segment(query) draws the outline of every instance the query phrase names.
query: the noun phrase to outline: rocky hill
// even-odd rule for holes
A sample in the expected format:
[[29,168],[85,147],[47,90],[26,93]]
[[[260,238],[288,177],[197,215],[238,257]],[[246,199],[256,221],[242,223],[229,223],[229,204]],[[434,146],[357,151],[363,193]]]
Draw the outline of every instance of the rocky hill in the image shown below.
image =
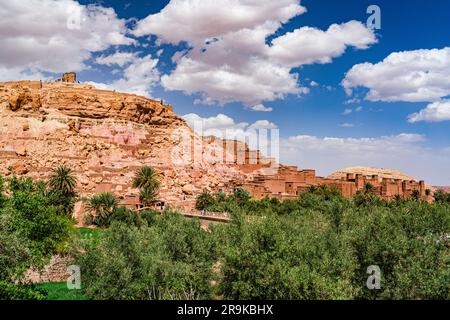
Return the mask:
[[382,168],[378,168],[359,166],[349,167],[338,170],[331,174],[326,178],[333,179],[340,179],[345,177],[348,173],[353,174],[361,174],[367,176],[377,175],[381,178],[393,179],[410,180],[418,180],[397,170],[388,169]]
[[[0,83],[0,175],[7,176],[13,171],[18,175],[24,175],[39,179],[46,179],[52,170],[62,163],[67,164],[73,169],[78,180],[77,191],[82,195],[90,195],[97,192],[106,191],[114,192],[121,197],[136,195],[138,191],[131,188],[131,181],[135,170],[145,165],[153,166],[160,172],[162,181],[161,198],[171,203],[192,203],[196,193],[205,188],[218,189],[228,187],[230,182],[246,178],[237,166],[224,164],[214,160],[214,155],[223,152],[222,142],[217,139],[207,139],[199,137],[186,125],[185,121],[174,113],[171,106],[157,101],[134,95],[96,89],[89,85],[61,82],[20,81],[16,82]],[[200,147],[200,155],[193,162],[191,146]]]

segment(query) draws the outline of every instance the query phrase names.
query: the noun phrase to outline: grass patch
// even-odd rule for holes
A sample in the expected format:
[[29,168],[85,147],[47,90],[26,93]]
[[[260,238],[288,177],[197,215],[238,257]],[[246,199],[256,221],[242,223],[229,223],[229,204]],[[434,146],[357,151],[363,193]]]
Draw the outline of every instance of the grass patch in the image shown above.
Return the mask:
[[83,290],[68,290],[66,282],[49,282],[47,283],[43,283],[37,284],[37,287],[46,291],[47,295],[47,300],[88,300],[86,296],[83,294]]
[[103,229],[91,228],[78,228],[77,230],[79,234],[80,238],[98,240],[104,232],[104,230]]

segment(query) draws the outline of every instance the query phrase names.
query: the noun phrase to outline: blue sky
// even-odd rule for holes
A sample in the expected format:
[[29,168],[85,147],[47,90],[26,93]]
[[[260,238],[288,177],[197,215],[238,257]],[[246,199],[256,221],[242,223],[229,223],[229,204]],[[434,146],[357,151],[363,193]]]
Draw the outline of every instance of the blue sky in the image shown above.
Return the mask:
[[[3,81],[16,76],[55,77],[67,67],[77,71],[80,81],[125,91],[130,90],[156,98],[163,98],[179,115],[195,115],[211,127],[242,129],[258,121],[280,129],[282,162],[317,169],[319,174],[326,175],[341,167],[356,165],[387,167],[400,170],[438,185],[450,185],[450,175],[447,169],[450,158],[450,79],[450,32],[450,2],[442,0],[431,1],[301,0],[280,0],[281,6],[265,1],[235,0],[203,1],[193,0],[179,1],[128,1],[118,0],[90,1],[60,0],[61,8],[48,7],[47,15],[74,11],[66,8],[81,8],[81,26],[61,32],[61,40],[71,36],[79,47],[72,52],[79,60],[73,65],[67,61],[73,58],[56,46],[52,54],[35,56],[22,45],[24,51],[0,54],[0,69]],[[9,13],[19,26],[8,31],[17,35],[15,39],[35,37],[48,42],[55,35],[43,36],[26,29],[28,22],[19,20],[28,9],[10,4]],[[366,27],[368,5],[378,5],[381,10],[381,30],[373,30]],[[107,58],[121,52],[129,55],[121,65]],[[233,18],[241,8],[249,9],[240,21]],[[262,28],[266,44],[255,42]],[[271,112],[252,111],[255,105],[262,105]],[[88,11],[92,4],[111,11]],[[179,13],[187,25],[175,25]],[[44,59],[61,61],[59,68]],[[312,40],[313,47],[303,47],[306,39]],[[215,10],[211,3],[229,5]],[[108,25],[115,28],[114,35],[108,34]],[[199,17],[211,17],[211,21],[195,20]],[[27,0],[31,11],[36,0]],[[337,31],[327,29],[336,24]],[[107,25],[101,17],[110,19]],[[268,11],[260,9],[272,5]],[[173,61],[174,54],[181,59]]]

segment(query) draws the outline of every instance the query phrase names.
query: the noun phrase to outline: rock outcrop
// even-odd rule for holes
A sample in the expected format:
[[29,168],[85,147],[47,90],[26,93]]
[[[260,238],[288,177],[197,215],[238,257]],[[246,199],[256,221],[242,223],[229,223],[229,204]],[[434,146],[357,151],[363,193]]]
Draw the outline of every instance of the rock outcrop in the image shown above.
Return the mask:
[[[54,168],[63,163],[69,165],[73,169],[78,181],[77,190],[80,195],[85,196],[104,191],[114,192],[125,202],[137,195],[137,190],[132,188],[131,183],[135,171],[145,165],[153,166],[161,175],[162,187],[160,198],[171,204],[192,206],[196,195],[205,188],[216,190],[225,189],[230,186],[230,182],[246,179],[246,173],[241,172],[238,166],[214,160],[217,154],[224,152],[222,140],[198,137],[186,124],[184,120],[175,114],[172,107],[161,102],[135,95],[97,89],[90,85],[62,82],[19,81],[15,82],[0,83],[0,175],[9,175],[12,170],[17,174],[45,180]],[[190,147],[200,150],[196,160],[192,158],[193,153]]]

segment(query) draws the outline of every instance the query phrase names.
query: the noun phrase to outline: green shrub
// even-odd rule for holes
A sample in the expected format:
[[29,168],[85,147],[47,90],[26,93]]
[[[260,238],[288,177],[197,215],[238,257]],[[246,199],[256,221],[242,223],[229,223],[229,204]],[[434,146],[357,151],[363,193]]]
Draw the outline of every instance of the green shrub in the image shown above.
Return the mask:
[[197,196],[196,203],[196,209],[201,210],[206,210],[214,204],[215,204],[215,202],[214,198],[208,190],[204,190]]
[[[259,201],[250,200],[247,205],[232,213],[233,220],[229,225],[217,226],[211,228],[219,248],[220,273],[219,294],[226,299],[450,299],[450,245],[448,239],[450,232],[450,205],[443,203],[429,204],[423,201],[407,200],[387,202],[375,197],[370,192],[358,194],[357,199],[349,200],[343,198],[339,193],[324,187],[316,187],[301,195],[298,200],[284,201],[278,204],[267,199]],[[381,267],[381,290],[370,290],[365,286],[368,278],[367,268],[373,265]]]
[[45,299],[44,293],[33,286],[25,286],[20,284],[24,272],[31,266],[42,267],[51,255],[67,250],[72,234],[71,220],[65,216],[61,214],[45,195],[45,187],[40,183],[35,183],[30,179],[19,179],[14,176],[7,180],[10,194],[6,196],[2,193],[2,203],[0,209],[0,299]]
[[133,300],[150,299],[188,299],[211,298],[211,289],[209,281],[212,277],[213,251],[213,242],[210,234],[201,229],[198,221],[190,221],[178,215],[168,213],[163,216],[157,217],[151,226],[144,225],[139,227],[131,226],[121,222],[113,222],[98,245],[91,245],[86,252],[79,255],[77,262],[83,271],[83,286],[87,296],[94,299],[129,299]]
[[46,300],[46,292],[35,285],[18,285],[13,283],[0,280],[0,300]]

